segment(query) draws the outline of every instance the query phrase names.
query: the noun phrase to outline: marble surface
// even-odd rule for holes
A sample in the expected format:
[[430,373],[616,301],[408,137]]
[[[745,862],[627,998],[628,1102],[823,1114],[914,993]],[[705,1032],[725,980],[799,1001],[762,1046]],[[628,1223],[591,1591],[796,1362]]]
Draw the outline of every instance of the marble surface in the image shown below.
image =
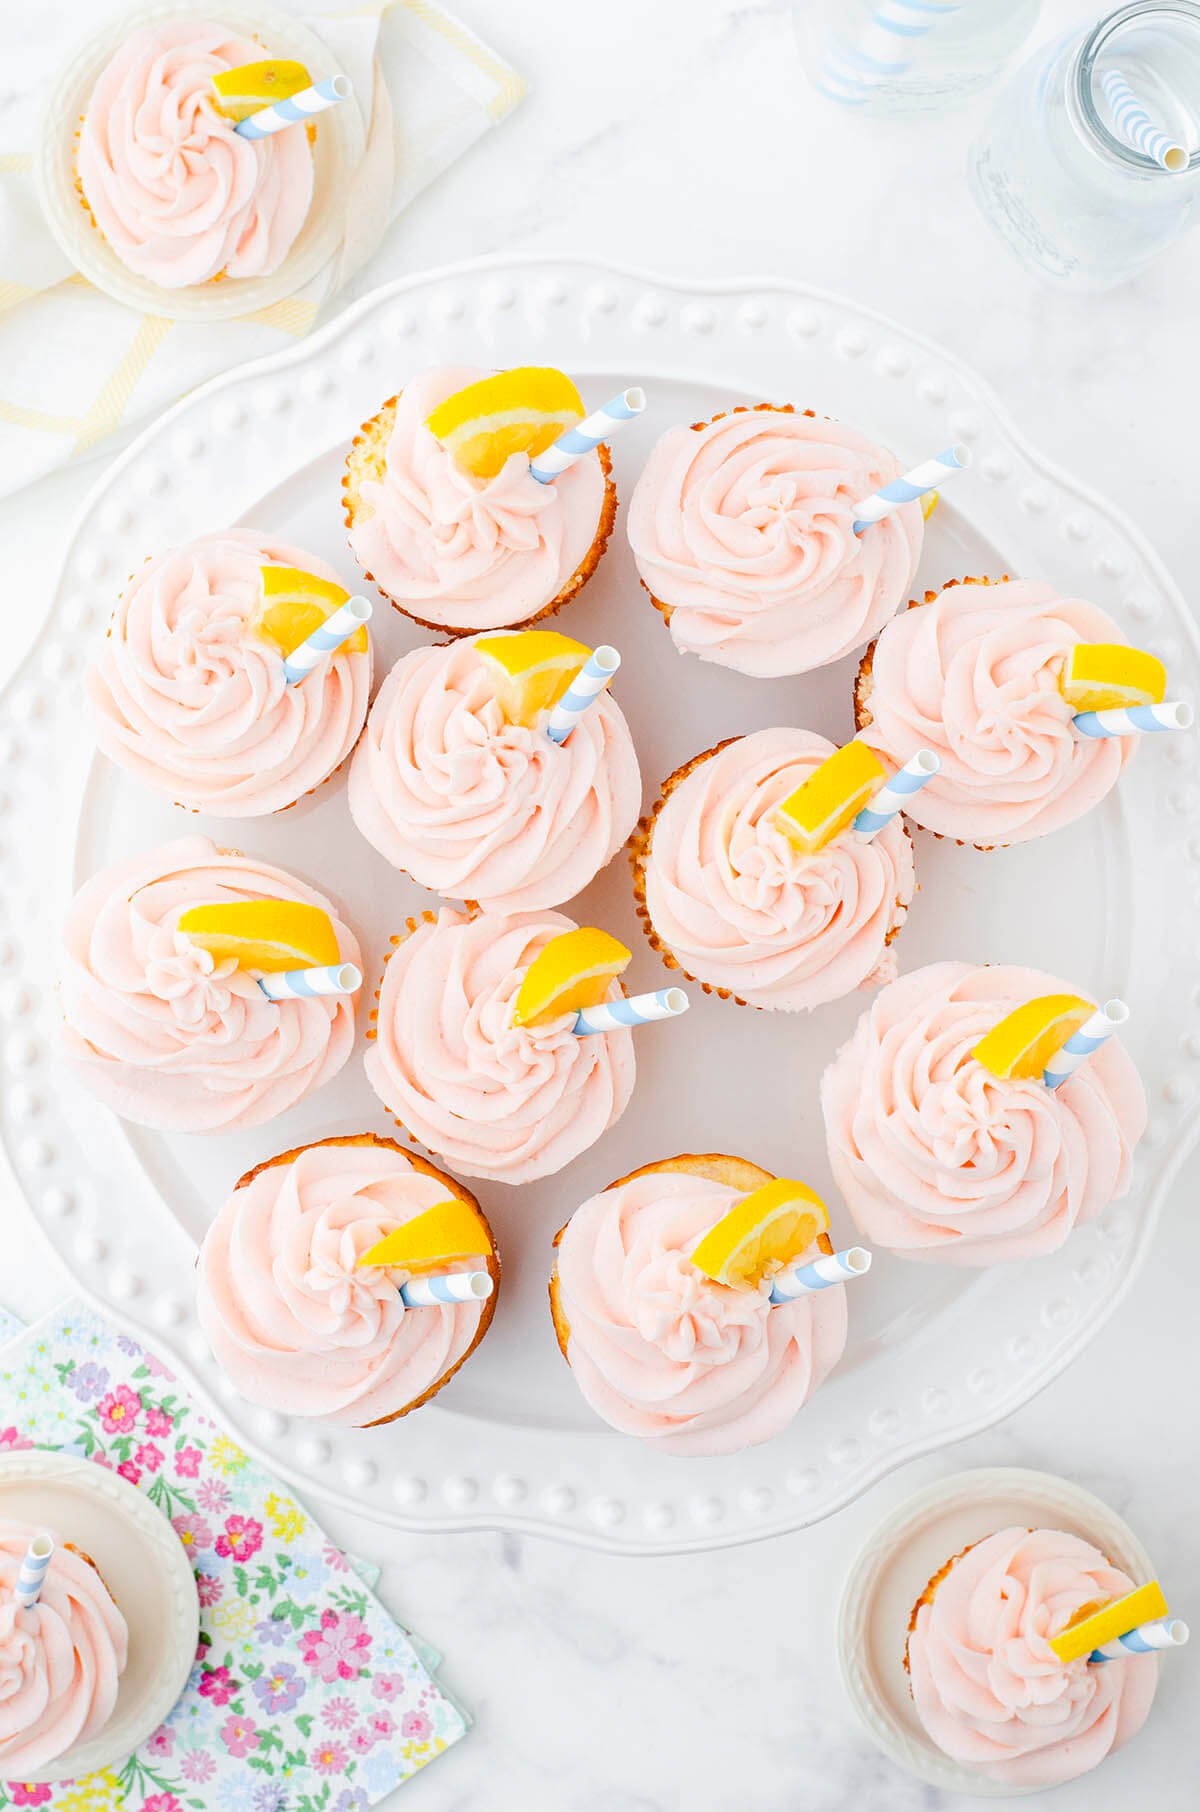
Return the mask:
[[[354,289],[429,265],[498,250],[589,252],[670,274],[795,275],[854,296],[927,333],[985,373],[1038,446],[1124,504],[1186,588],[1192,577],[1193,298],[1200,275],[1200,234],[1182,242],[1135,284],[1100,299],[1056,294],[1025,273],[978,219],[961,177],[964,149],[986,104],[921,125],[874,125],[825,109],[803,82],[785,0],[606,0],[602,7],[543,0],[455,0],[458,11],[530,77],[531,97],[510,121],[418,201]],[[1173,1607],[1200,1625],[1200,1568],[1193,1507],[1200,1493],[1200,1422],[1183,1389],[1199,1357],[1191,1280],[1200,1272],[1199,1165],[1176,1186],[1152,1259],[1121,1316],[1086,1358],[998,1429],[901,1471],[833,1520],[803,1534],[711,1556],[625,1561],[513,1536],[404,1537],[312,1504],[338,1538],[381,1560],[389,1602],[447,1652],[445,1678],[477,1715],[474,1734],[406,1790],[404,1803],[449,1812],[487,1804],[491,1812],[666,1812],[682,1803],[692,1812],[829,1812],[848,1805],[948,1812],[957,1802],[902,1775],[876,1752],[846,1706],[833,1662],[833,1625],[842,1577],[857,1548],[890,1505],[928,1481],[970,1465],[1019,1464],[1066,1472],[1130,1519],[1169,1585]],[[1143,1798],[1165,1812],[1194,1805],[1196,1655],[1168,1657],[1153,1718],[1141,1739],[1095,1776],[1024,1803],[1072,1812]],[[9,608],[0,672],[18,655],[50,590],[56,527],[75,509],[100,468],[95,459],[0,507],[0,538]],[[17,1201],[0,1198],[0,1300],[27,1314],[58,1299],[66,1280]],[[106,10],[96,0],[48,0],[37,12],[67,39]],[[1039,36],[1097,16],[1100,0],[1045,0]]]

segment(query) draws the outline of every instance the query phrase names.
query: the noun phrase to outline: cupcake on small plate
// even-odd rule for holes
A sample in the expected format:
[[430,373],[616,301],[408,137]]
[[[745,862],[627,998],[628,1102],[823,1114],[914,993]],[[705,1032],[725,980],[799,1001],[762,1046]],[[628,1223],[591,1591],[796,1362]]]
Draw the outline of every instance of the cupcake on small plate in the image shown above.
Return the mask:
[[578,894],[625,843],[638,818],[642,783],[629,726],[608,691],[580,714],[565,741],[553,741],[547,730],[547,713],[593,651],[552,631],[526,631],[416,649],[399,659],[380,687],[350,771],[348,796],[351,813],[362,834],[386,859],[432,891],[498,911],[535,910],[560,904]]
[[[880,991],[824,1074],[821,1095],[831,1167],[851,1215],[866,1240],[905,1258],[978,1267],[1052,1252],[1129,1188],[1132,1154],[1147,1124],[1146,1098],[1137,1070],[1118,1038],[1109,1037],[1073,1068],[1057,1053],[1093,1015],[1092,1005],[1043,972],[1021,967],[940,962],[905,975]],[[1050,1082],[1056,1061],[1068,1079]]]
[[[67,917],[61,991],[63,1053],[76,1078],[116,1114],[163,1131],[216,1132],[261,1124],[294,1105],[340,1070],[353,1048],[356,977],[361,982],[358,941],[328,899],[296,877],[267,863],[219,848],[204,836],[189,836],[121,860],[88,880],[76,895]],[[285,991],[272,999],[266,990],[276,985]]]
[[[632,854],[638,909],[648,936],[667,962],[721,997],[768,1010],[803,1011],[895,977],[895,943],[916,887],[911,842],[898,814],[867,842],[845,826],[816,849],[804,846],[780,809],[838,753],[822,736],[801,729],[774,728],[727,740],[688,762],[668,778],[651,816],[642,823]],[[878,762],[850,744],[846,760],[865,758],[882,775]]]
[[288,683],[284,659],[350,597],[331,568],[314,556],[254,531],[236,529],[203,537],[150,559],[128,583],[87,679],[99,747],[125,772],[190,810],[228,818],[260,817],[283,810],[321,785],[349,756],[366,720],[371,678],[371,654],[365,626],[320,660],[299,683]]
[[[475,1198],[460,1183],[388,1139],[364,1134],[322,1140],[269,1159],[241,1178],[205,1235],[198,1262],[198,1315],[213,1352],[242,1397],[277,1411],[359,1427],[386,1424],[425,1404],[444,1386],[484,1338],[494,1313],[500,1270],[493,1234]],[[459,1299],[407,1306],[402,1292],[412,1281],[432,1274],[482,1285]]]
[[584,416],[584,406],[572,381],[560,372],[533,367],[493,374],[468,366],[442,366],[417,374],[362,427],[349,452],[343,483],[343,503],[351,548],[362,569],[398,610],[426,627],[455,634],[526,625],[553,613],[577,595],[600,561],[615,519],[616,495],[607,448],[600,444],[545,483],[531,473],[531,456],[542,452]]
[[838,660],[877,634],[908,596],[923,545],[924,519],[919,501],[907,503],[855,535],[856,505],[902,473],[900,462],[857,430],[789,405],[758,404],[666,431],[651,453],[630,502],[628,532],[639,575],[679,650],[753,676],[772,677],[803,673]]
[[847,1336],[845,1290],[837,1284],[771,1304],[772,1282],[784,1266],[808,1263],[832,1252],[824,1206],[805,1186],[776,1178],[748,1161],[722,1154],[687,1155],[648,1164],[581,1204],[557,1236],[549,1302],[559,1345],[587,1402],[612,1427],[677,1456],[729,1454],[772,1438],[789,1424],[840,1359]]

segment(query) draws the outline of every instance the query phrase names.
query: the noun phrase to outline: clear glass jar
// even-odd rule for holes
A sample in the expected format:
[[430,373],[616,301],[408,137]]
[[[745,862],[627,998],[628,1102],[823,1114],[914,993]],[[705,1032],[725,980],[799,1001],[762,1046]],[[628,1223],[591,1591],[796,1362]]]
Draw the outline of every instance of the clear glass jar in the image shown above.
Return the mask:
[[826,97],[870,115],[895,115],[936,111],[964,100],[994,81],[1036,23],[1042,0],[794,0],[793,15],[802,59],[812,85]]
[[[1064,286],[1097,292],[1131,278],[1195,222],[1200,201],[1200,7],[1191,0],[1140,0],[1107,16],[1084,35],[1071,34],[1045,48],[1015,73],[968,157],[971,186],[983,214],[1025,263]],[[1188,154],[1182,170],[1170,171],[1120,137],[1102,83],[1108,71],[1119,72],[1149,114]]]

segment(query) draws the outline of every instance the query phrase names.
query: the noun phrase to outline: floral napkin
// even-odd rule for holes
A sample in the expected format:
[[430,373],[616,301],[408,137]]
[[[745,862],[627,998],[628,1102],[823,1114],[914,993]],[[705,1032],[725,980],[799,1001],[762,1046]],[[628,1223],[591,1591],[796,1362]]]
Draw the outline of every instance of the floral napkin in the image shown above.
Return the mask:
[[200,1604],[200,1643],[187,1686],[169,1718],[123,1766],[56,1787],[0,1781],[0,1809],[43,1806],[58,1812],[363,1812],[463,1735],[468,1721],[431,1677],[438,1658],[415,1642],[371,1594],[365,1568],[331,1544],[306,1512],[195,1405],[156,1356],[82,1304],[73,1301],[27,1331],[1,1311],[0,1384],[0,1452],[37,1446],[77,1453],[130,1479],[170,1518],[192,1560]]

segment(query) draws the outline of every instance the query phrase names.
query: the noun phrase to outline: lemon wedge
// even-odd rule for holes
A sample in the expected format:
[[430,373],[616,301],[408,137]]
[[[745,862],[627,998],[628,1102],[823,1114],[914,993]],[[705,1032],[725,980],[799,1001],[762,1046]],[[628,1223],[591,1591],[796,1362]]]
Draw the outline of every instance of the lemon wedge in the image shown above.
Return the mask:
[[825,759],[778,808],[777,824],[803,854],[815,854],[846,828],[887,778],[886,769],[870,749],[859,740],[853,740]]
[[1074,711],[1083,712],[1161,703],[1165,697],[1167,678],[1165,666],[1158,658],[1142,650],[1122,644],[1100,644],[1078,643],[1069,651],[1058,683],[1064,698]]
[[808,1186],[793,1179],[778,1178],[765,1183],[743,1198],[705,1234],[691,1255],[691,1264],[716,1281],[736,1289],[754,1289],[761,1279],[783,1269],[800,1257],[828,1226],[828,1213],[822,1200]]
[[460,1198],[451,1198],[429,1207],[386,1235],[358,1259],[358,1265],[397,1265],[411,1272],[427,1271],[450,1260],[489,1256],[493,1248],[487,1225],[474,1206]]
[[470,385],[443,400],[426,419],[426,425],[462,469],[484,480],[496,476],[513,453],[539,454],[585,415],[584,405],[574,384],[564,373],[552,368],[527,367],[500,372]]
[[631,951],[604,930],[584,926],[551,939],[532,962],[523,979],[515,1002],[513,1022],[516,1026],[534,1027],[561,1015],[597,1005],[606,999],[610,982],[624,971],[632,959]]
[[[258,631],[273,643],[285,657],[290,654],[324,621],[349,598],[350,593],[340,585],[299,569],[280,566],[262,567],[263,602],[257,622]],[[369,647],[366,625],[359,627],[343,646],[344,650],[365,653]]]
[[1144,1623],[1168,1615],[1167,1601],[1158,1582],[1153,1581],[1097,1609],[1085,1605],[1058,1635],[1048,1638],[1048,1645],[1061,1662],[1068,1663],[1087,1655],[1101,1645],[1129,1632]]
[[941,494],[936,488],[925,493],[920,500],[922,514],[924,520],[928,521],[937,506]]
[[312,79],[309,70],[298,61],[272,59],[241,65],[211,77],[218,111],[226,117],[238,122],[261,110],[310,86]]
[[1096,1010],[1094,1004],[1079,997],[1064,994],[1038,997],[1013,1010],[995,1025],[974,1048],[972,1055],[982,1066],[1001,1079],[1039,1079],[1051,1058]]
[[593,651],[587,646],[557,632],[534,630],[486,637],[474,642],[475,650],[488,669],[501,710],[509,723],[533,726],[541,713],[554,707]]
[[301,902],[276,900],[230,901],[193,907],[180,914],[176,928],[193,943],[211,952],[218,961],[233,957],[242,968],[272,974],[295,969],[333,966],[340,960],[337,938],[330,916],[320,908]]

